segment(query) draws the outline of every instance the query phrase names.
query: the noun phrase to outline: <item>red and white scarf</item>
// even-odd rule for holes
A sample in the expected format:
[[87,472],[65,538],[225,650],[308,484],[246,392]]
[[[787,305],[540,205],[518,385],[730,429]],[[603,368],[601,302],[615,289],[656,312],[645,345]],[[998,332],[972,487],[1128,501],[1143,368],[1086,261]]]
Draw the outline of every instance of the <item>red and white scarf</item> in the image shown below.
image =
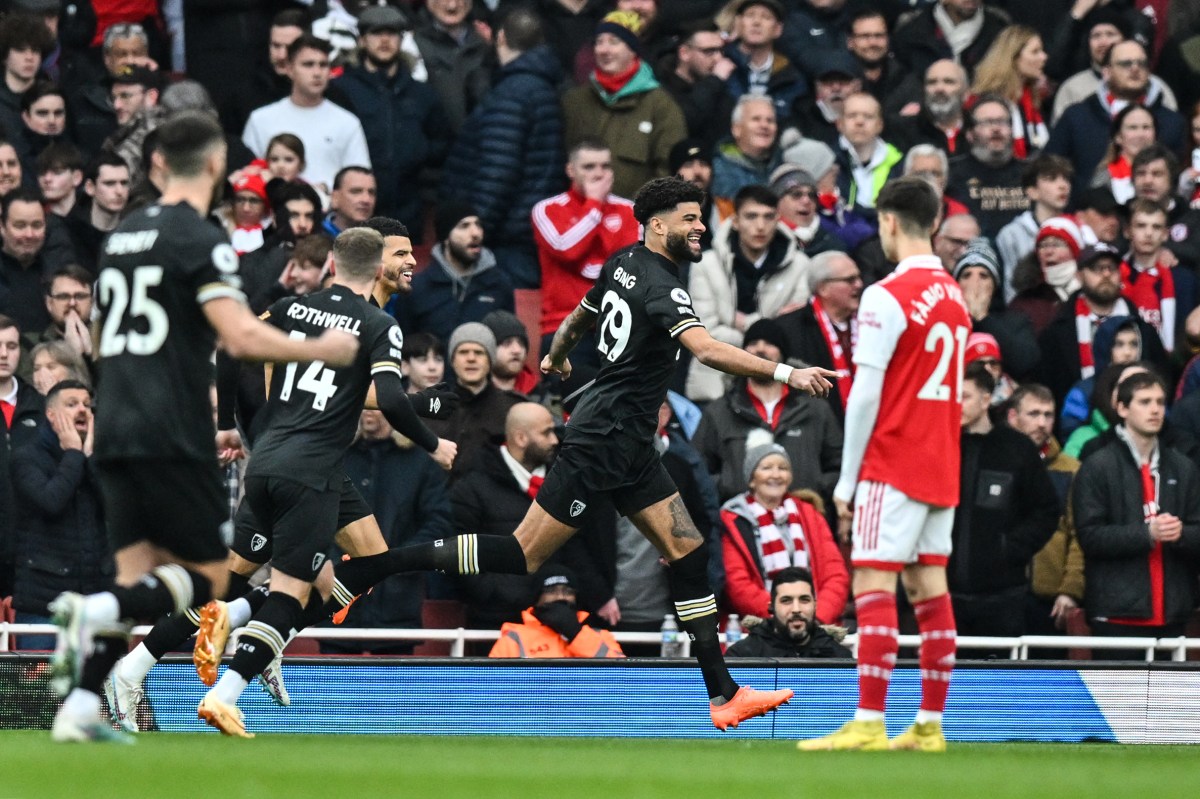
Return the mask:
[[1176,321],[1176,299],[1173,273],[1171,269],[1158,263],[1146,270],[1138,270],[1128,258],[1121,263],[1120,272],[1124,292],[1136,308],[1140,317],[1156,329],[1167,353],[1173,352]]
[[531,472],[524,467],[509,451],[506,445],[501,445],[500,450],[503,458],[518,486],[531,500],[536,498],[538,492],[545,479],[546,470],[545,466],[539,466]]
[[851,317],[849,322],[851,342],[851,353],[846,353],[841,343],[833,322],[823,308],[819,299],[815,295],[811,301],[814,315],[825,337],[831,356],[834,369],[838,374],[838,385],[841,404],[844,411],[852,386],[854,374],[853,351],[857,346],[858,328],[856,317]]
[[1110,176],[1110,184],[1112,193],[1118,204],[1123,204],[1134,197],[1131,163],[1122,154],[1117,160],[1109,164],[1107,168]]
[[774,576],[784,568],[792,567],[809,568],[810,559],[804,531],[801,525],[799,509],[794,499],[788,495],[775,511],[769,510],[759,502],[751,492],[745,498],[749,511],[758,522],[757,538],[761,556],[764,581],[769,590]]
[[1040,98],[1035,102],[1033,88],[1025,86],[1017,103],[1010,104],[1012,118],[1013,144],[1014,155],[1018,158],[1027,158],[1031,152],[1042,149],[1049,137],[1048,130],[1040,111]]
[[[1095,365],[1092,346],[1094,327],[1098,322],[1103,321],[1100,317],[1092,313],[1081,292],[1075,301],[1075,322],[1079,351],[1080,371],[1081,377],[1085,379],[1095,375]],[[1123,299],[1118,299],[1111,315],[1128,315],[1127,304]],[[1123,313],[1120,309],[1123,305],[1126,309]]]

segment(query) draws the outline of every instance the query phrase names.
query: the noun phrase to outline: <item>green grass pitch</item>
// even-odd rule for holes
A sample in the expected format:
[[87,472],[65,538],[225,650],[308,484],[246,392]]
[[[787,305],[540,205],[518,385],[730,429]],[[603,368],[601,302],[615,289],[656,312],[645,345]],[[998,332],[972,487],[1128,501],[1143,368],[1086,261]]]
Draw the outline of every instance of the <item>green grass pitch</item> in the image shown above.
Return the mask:
[[135,746],[53,744],[45,731],[0,732],[0,799],[172,799],[242,797],[261,799],[427,797],[431,799],[498,797],[517,799],[735,799],[868,797],[875,799],[1002,797],[1073,799],[1194,796],[1200,761],[1199,747],[1039,744],[955,744],[942,756],[917,753],[800,753],[788,741],[716,741],[462,737],[308,736],[263,735],[253,740],[235,740],[207,734],[141,734]]

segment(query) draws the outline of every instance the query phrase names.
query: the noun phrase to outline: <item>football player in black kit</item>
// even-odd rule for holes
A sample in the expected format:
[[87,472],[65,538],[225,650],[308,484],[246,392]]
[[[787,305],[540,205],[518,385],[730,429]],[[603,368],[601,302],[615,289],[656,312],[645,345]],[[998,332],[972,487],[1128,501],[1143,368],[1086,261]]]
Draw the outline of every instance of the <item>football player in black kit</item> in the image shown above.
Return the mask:
[[299,625],[319,577],[326,597],[332,590],[332,569],[325,557],[338,527],[344,456],[355,435],[368,390],[374,385],[376,403],[391,424],[440,461],[452,460],[455,444],[438,438],[419,421],[405,393],[400,372],[402,334],[394,319],[369,301],[382,267],[383,237],[369,228],[352,228],[342,232],[334,242],[334,281],[332,287],[304,297],[283,299],[270,308],[267,319],[295,338],[306,339],[331,328],[349,330],[363,345],[353,365],[336,370],[319,363],[274,368],[270,381],[269,399],[257,423],[260,429],[245,479],[246,501],[273,544],[270,594],[242,631],[232,664],[199,705],[198,716],[225,734],[250,738],[236,703],[249,681],[282,652],[291,630]]
[[703,537],[697,530],[651,442],[657,427],[657,416],[675,368],[680,342],[707,366],[735,375],[773,378],[814,396],[826,396],[837,373],[818,368],[797,369],[765,360],[712,338],[694,313],[690,297],[679,279],[679,265],[700,260],[702,190],[674,176],[650,181],[636,194],[634,214],[645,230],[645,242],[608,260],[595,284],[559,328],[541,367],[543,372],[570,375],[567,354],[594,323],[602,367],[571,416],[557,458],[535,500],[513,536],[462,535],[453,539],[394,549],[382,555],[347,561],[340,579],[355,591],[358,579],[372,585],[377,576],[373,570],[405,571],[434,569],[457,574],[533,572],[578,529],[595,500],[607,494],[670,563],[669,583],[677,614],[691,638],[709,696],[712,722],[722,730],[774,709],[793,696],[790,690],[762,692],[735,684],[724,663],[717,630],[717,605],[706,575],[708,556]]
[[220,231],[205,221],[217,188],[225,180],[226,144],[215,119],[200,113],[182,113],[157,129],[167,181],[160,201],[129,216],[107,239],[98,265],[98,378],[95,457],[117,569],[115,587],[94,595],[62,594],[50,606],[61,629],[52,665],[53,686],[67,697],[52,726],[51,738],[58,741],[108,740],[120,736],[99,718],[100,692],[107,673],[127,647],[128,619],[151,619],[223,596],[226,586],[226,496],[217,462],[209,390],[210,360],[217,342],[233,357],[254,360],[351,364],[358,348],[356,337],[339,330],[304,342],[259,321],[247,307],[239,285],[237,255]]

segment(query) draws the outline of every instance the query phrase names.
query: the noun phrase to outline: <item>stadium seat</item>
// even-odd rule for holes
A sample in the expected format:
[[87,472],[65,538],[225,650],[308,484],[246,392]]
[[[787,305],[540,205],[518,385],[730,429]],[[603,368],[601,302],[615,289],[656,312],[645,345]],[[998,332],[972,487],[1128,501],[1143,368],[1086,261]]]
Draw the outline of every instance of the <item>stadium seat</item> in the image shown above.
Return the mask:
[[[421,618],[422,627],[428,629],[454,629],[465,626],[465,606],[457,600],[438,600],[426,599],[422,605]],[[415,646],[413,656],[431,657],[446,656],[450,654],[450,641],[425,641]]]

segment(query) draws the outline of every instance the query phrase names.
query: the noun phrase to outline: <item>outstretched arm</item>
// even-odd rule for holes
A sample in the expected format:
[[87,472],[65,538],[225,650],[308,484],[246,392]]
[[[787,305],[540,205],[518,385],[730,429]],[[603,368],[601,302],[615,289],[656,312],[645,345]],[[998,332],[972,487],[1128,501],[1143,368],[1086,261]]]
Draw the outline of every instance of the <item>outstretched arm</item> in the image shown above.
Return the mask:
[[681,344],[685,347],[704,365],[732,375],[765,379],[773,379],[786,384],[791,388],[816,396],[827,396],[837,373],[820,367],[795,368],[764,359],[738,348],[714,339],[704,327],[696,326],[683,331],[678,337]]
[[545,373],[559,373],[565,378],[569,377],[571,369],[567,356],[575,347],[585,332],[594,325],[597,314],[580,304],[564,320],[554,335],[549,352],[542,361],[541,370]]

